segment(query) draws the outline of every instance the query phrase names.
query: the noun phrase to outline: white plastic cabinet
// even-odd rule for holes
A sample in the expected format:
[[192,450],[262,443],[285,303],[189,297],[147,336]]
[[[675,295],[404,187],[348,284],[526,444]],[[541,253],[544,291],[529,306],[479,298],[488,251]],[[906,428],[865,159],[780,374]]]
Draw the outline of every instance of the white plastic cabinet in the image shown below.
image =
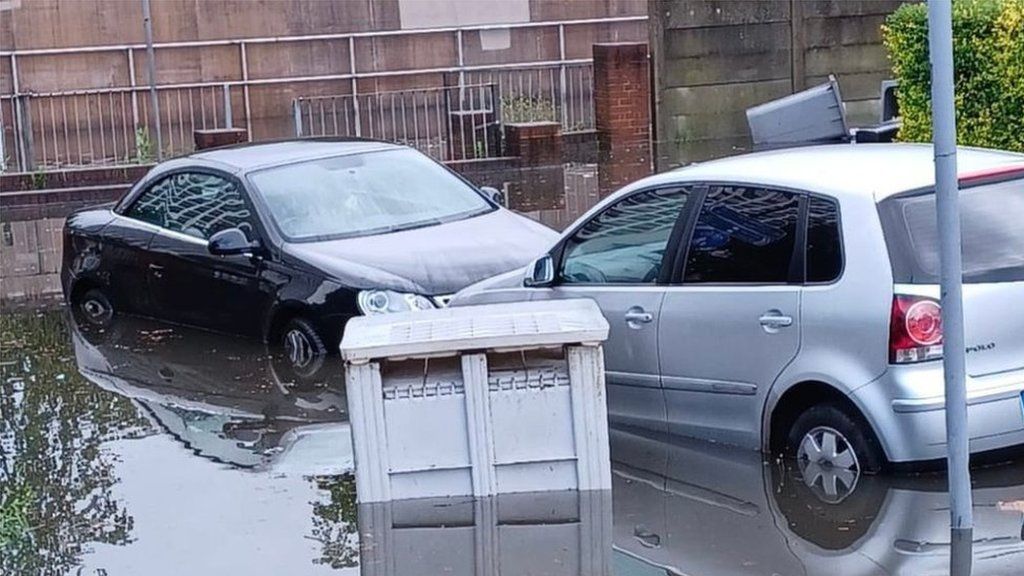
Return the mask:
[[607,415],[601,343],[607,338],[608,325],[595,303],[587,299],[474,306],[355,318],[346,327],[341,349],[346,365],[346,383],[356,465],[357,497],[361,503],[415,498],[563,490],[610,490]]
[[611,491],[566,492],[511,494],[482,498],[432,498],[364,504],[358,506],[358,522],[360,529],[360,563],[363,576],[394,576],[443,574],[453,576],[518,576],[530,574],[554,576],[609,576],[612,551]]

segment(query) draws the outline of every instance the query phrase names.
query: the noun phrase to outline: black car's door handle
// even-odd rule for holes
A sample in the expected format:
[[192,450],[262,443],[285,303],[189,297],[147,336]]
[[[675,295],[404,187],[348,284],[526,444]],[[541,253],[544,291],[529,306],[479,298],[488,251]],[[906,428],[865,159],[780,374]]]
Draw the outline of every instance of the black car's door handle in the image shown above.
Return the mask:
[[162,278],[162,274],[164,267],[160,265],[152,263],[148,265],[148,269],[155,278]]

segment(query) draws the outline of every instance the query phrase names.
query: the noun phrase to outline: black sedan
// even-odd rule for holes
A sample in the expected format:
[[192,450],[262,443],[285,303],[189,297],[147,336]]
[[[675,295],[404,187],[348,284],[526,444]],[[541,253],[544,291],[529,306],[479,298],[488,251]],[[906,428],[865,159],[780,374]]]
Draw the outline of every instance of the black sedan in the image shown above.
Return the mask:
[[116,313],[138,314],[224,332],[245,334],[283,345],[294,365],[315,371],[327,351],[336,347],[349,317],[445,306],[449,295],[474,282],[524,265],[554,241],[554,231],[500,207],[493,189],[478,189],[447,168],[413,149],[383,142],[360,140],[300,140],[220,148],[158,164],[118,202],[72,213],[65,224],[62,281],[65,296],[77,317],[98,326],[109,322]]

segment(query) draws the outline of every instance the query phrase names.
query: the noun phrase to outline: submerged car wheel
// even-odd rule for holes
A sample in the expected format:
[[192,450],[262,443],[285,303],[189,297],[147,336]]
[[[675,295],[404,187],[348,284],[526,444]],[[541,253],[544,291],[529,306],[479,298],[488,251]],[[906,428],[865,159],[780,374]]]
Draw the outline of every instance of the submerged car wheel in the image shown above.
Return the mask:
[[796,462],[784,460],[770,464],[771,482],[771,496],[783,517],[786,528],[801,539],[826,550],[848,550],[872,530],[886,497],[887,478],[880,475],[861,476],[854,489],[846,493],[842,501],[837,502],[830,498],[822,498],[823,492],[808,485],[806,476]]
[[281,333],[281,341],[287,360],[296,374],[303,377],[311,377],[319,371],[327,354],[327,348],[310,322],[302,318],[293,318],[286,323]]
[[113,304],[103,291],[96,288],[87,291],[73,303],[77,317],[89,325],[97,327],[106,327],[110,325],[115,315],[115,310]]
[[810,408],[800,415],[794,423],[787,438],[787,454],[795,459],[804,482],[823,502],[839,503],[855,490],[862,474],[880,471],[884,463],[878,443],[866,424],[836,404],[821,404]]

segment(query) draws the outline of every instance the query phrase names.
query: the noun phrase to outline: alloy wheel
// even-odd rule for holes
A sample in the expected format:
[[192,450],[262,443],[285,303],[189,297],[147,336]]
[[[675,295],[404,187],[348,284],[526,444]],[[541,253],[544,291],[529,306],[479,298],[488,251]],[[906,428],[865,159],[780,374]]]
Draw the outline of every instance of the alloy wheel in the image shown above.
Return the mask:
[[297,329],[292,329],[285,334],[285,346],[290,361],[295,368],[304,368],[310,365],[315,357],[314,348],[307,335]]
[[80,308],[89,322],[99,326],[109,321],[113,314],[113,309],[108,303],[98,298],[88,298],[80,303]]
[[824,502],[835,504],[841,502],[855,490],[861,471],[858,458],[852,446],[843,434],[833,428],[826,426],[819,426],[808,431],[801,441],[797,454],[797,462],[805,484]]

